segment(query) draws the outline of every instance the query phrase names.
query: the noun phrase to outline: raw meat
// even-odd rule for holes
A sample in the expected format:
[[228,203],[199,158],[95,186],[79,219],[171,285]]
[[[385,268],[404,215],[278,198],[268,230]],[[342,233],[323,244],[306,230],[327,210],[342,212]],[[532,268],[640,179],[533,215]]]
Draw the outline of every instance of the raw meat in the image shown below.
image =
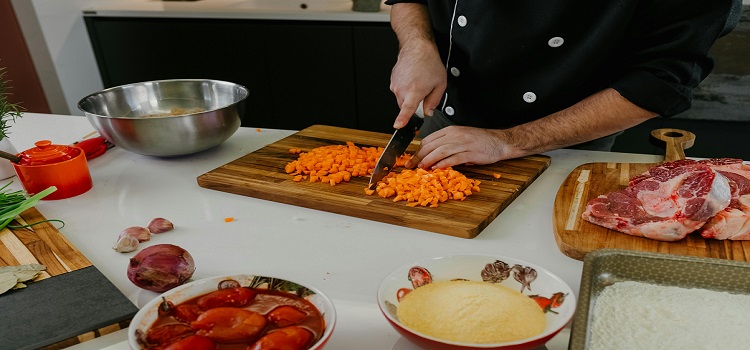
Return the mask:
[[750,240],[750,165],[744,164],[742,160],[738,159],[723,158],[706,160],[701,162],[710,166],[728,179],[729,184],[732,196],[729,206],[710,219],[700,230],[702,237],[722,240],[726,239],[733,240]]
[[727,207],[732,197],[728,180],[709,165],[695,160],[678,160],[656,166],[630,180],[629,184],[626,188],[596,197],[589,202],[582,216],[586,221],[628,234],[663,241],[674,241],[682,239],[688,234],[700,228],[712,217]]

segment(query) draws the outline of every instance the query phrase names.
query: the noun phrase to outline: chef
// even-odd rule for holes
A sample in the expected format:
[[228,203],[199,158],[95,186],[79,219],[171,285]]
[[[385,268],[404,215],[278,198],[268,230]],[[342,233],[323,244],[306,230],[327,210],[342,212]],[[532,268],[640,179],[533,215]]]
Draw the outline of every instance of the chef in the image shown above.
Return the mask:
[[402,128],[422,102],[427,117],[420,133],[421,147],[407,167],[440,168],[466,163],[485,164],[566,147],[600,150],[610,150],[617,133],[654,117],[670,117],[691,108],[693,90],[713,70],[714,62],[708,52],[716,40],[729,32],[738,24],[741,0],[625,0],[579,1],[571,0],[522,2],[494,0],[388,0],[391,10],[391,25],[399,40],[400,50],[391,77],[391,88],[401,109],[393,127]]

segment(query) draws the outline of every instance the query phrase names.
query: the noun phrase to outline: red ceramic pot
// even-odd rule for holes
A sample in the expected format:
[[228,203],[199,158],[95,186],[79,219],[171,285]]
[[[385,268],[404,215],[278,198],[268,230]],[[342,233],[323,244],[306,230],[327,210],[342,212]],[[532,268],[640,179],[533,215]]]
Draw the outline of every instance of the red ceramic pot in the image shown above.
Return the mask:
[[35,147],[20,153],[21,160],[17,163],[13,163],[14,169],[26,192],[30,195],[36,194],[52,186],[57,187],[56,191],[43,198],[45,200],[70,198],[86,192],[92,188],[92,182],[84,151],[77,146],[53,145],[49,139],[35,142]]

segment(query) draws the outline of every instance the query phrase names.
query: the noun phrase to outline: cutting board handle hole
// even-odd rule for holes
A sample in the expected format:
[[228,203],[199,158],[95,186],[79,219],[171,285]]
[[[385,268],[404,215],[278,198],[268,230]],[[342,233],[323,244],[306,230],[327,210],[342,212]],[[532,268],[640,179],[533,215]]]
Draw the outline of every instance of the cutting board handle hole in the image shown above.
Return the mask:
[[668,132],[662,135],[669,137],[676,137],[674,138],[685,136],[683,133],[677,132]]
[[660,129],[652,130],[650,137],[652,143],[659,147],[666,149],[665,161],[673,161],[686,158],[684,150],[693,146],[696,136],[692,132],[679,129],[664,128]]

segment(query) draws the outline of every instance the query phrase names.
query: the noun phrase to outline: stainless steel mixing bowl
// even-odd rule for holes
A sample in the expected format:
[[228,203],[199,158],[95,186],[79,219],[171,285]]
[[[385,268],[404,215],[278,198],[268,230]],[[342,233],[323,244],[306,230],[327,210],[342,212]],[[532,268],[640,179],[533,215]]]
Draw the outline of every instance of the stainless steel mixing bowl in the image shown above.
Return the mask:
[[83,111],[91,124],[102,136],[115,145],[132,152],[144,155],[165,157],[185,155],[202,151],[217,146],[235,133],[240,126],[244,103],[249,91],[243,86],[225,81],[198,79],[178,79],[153,81],[130,84],[111,88],[89,95],[79,101],[78,108]]

